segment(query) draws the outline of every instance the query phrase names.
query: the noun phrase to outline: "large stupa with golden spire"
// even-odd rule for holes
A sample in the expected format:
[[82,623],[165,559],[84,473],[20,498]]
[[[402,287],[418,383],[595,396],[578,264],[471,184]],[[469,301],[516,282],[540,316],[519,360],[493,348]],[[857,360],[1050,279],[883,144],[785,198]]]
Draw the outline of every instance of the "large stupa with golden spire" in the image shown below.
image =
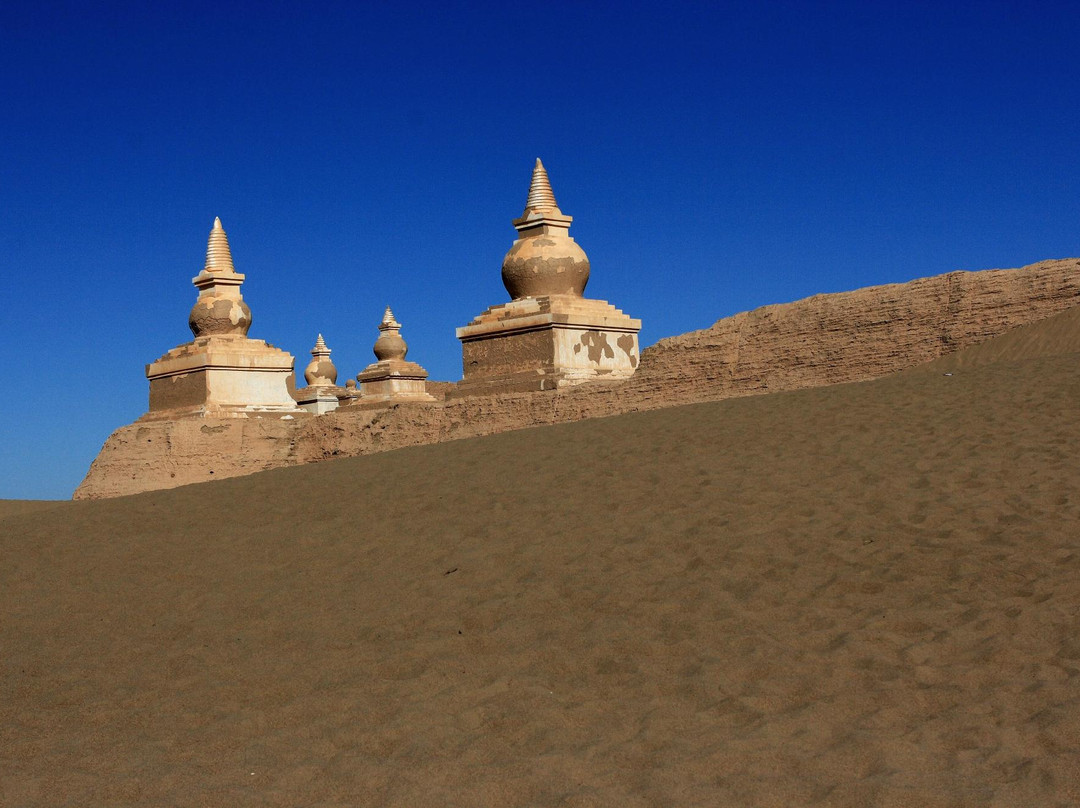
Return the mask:
[[145,368],[151,386],[148,418],[192,416],[238,416],[302,413],[291,394],[294,360],[292,355],[265,342],[246,337],[252,321],[251,311],[239,291],[246,277],[236,272],[226,234],[219,218],[215,219],[209,238],[204,268],[192,281],[199,294],[187,320],[195,339],[173,349]]
[[537,158],[523,215],[512,222],[519,235],[503,260],[502,280],[512,300],[490,308],[456,332],[463,345],[463,379],[454,390],[453,396],[555,389],[588,381],[626,379],[634,373],[639,357],[638,339],[641,323],[606,302],[583,297],[591,268],[584,250],[568,235],[572,218],[559,209],[544,164]]

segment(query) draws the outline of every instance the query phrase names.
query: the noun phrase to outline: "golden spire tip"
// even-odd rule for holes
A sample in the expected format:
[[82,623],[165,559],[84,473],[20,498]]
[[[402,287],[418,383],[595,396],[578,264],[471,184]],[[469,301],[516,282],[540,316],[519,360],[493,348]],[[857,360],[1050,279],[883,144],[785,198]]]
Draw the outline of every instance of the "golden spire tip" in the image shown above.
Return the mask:
[[219,217],[215,217],[214,224],[209,237],[204,271],[215,272],[236,273],[233,263],[227,237],[223,228]]
[[525,209],[543,211],[558,211],[558,206],[545,168],[538,157],[533,172]]

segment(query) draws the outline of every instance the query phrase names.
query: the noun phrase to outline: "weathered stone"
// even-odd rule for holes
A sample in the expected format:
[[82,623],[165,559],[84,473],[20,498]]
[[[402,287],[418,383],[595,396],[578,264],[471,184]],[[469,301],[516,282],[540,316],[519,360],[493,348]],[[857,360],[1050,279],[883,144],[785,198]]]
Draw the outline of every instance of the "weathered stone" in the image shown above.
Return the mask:
[[145,368],[150,384],[149,410],[144,419],[190,416],[243,416],[249,413],[270,413],[293,414],[300,411],[291,395],[293,356],[262,341],[229,335],[202,336],[172,350]]

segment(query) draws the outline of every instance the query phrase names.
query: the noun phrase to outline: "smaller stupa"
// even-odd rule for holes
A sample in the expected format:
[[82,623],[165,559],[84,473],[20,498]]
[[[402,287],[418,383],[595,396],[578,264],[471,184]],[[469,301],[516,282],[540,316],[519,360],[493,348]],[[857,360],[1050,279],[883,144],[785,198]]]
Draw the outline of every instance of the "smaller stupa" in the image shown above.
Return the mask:
[[345,394],[339,398],[339,405],[342,406],[353,403],[360,397],[360,391],[354,378],[346,379],[345,386]]
[[299,406],[318,416],[336,409],[343,400],[347,401],[350,397],[345,388],[336,385],[338,371],[330,358],[331,350],[326,344],[321,332],[311,352],[312,360],[305,370],[306,386],[296,391],[296,400]]
[[195,339],[173,349],[145,368],[150,388],[148,417],[215,416],[240,416],[303,413],[290,393],[293,386],[293,356],[262,341],[246,337],[252,321],[251,311],[239,291],[246,277],[236,272],[226,234],[219,218],[215,218],[209,238],[204,269],[191,281],[199,293],[187,321]]
[[638,364],[638,335],[642,321],[630,317],[605,301],[585,298],[583,293],[590,276],[590,263],[584,251],[568,234],[572,218],[559,209],[544,164],[537,158],[523,215],[512,222],[519,235],[504,258],[501,277],[512,301],[488,309],[456,332],[463,348],[463,377],[450,396],[550,390],[593,380],[624,380],[633,374]]
[[388,403],[405,402],[426,402],[436,400],[426,392],[427,371],[418,364],[406,360],[407,344],[400,334],[401,324],[396,321],[390,307],[387,307],[378,328],[380,332],[373,349],[377,361],[366,368],[356,376],[361,395],[352,406],[365,406],[369,405],[384,406]]

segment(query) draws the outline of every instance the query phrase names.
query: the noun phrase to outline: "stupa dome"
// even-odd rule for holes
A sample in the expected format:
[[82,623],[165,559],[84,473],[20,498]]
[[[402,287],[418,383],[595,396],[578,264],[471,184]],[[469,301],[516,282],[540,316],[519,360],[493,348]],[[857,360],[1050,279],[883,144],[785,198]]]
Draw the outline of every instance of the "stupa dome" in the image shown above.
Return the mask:
[[381,333],[374,345],[373,350],[378,361],[395,360],[404,360],[407,353],[407,345],[400,334],[401,324],[396,321],[390,307],[387,307],[382,320],[378,327]]
[[502,267],[503,282],[512,299],[553,295],[567,295],[582,296],[589,277],[590,267],[585,251],[567,234],[573,217],[564,215],[558,207],[547,173],[541,161],[537,158],[523,216],[512,223],[520,235],[505,256]]
[[314,348],[310,351],[313,358],[305,370],[305,378],[308,385],[315,386],[332,386],[336,384],[338,373],[336,367],[330,359],[331,350],[327,346],[322,335],[319,333]]
[[200,294],[189,315],[189,326],[195,337],[222,335],[246,336],[252,321],[251,310],[243,300],[239,288],[245,277],[235,271],[226,234],[219,218],[215,219],[209,238],[204,269],[193,281]]

